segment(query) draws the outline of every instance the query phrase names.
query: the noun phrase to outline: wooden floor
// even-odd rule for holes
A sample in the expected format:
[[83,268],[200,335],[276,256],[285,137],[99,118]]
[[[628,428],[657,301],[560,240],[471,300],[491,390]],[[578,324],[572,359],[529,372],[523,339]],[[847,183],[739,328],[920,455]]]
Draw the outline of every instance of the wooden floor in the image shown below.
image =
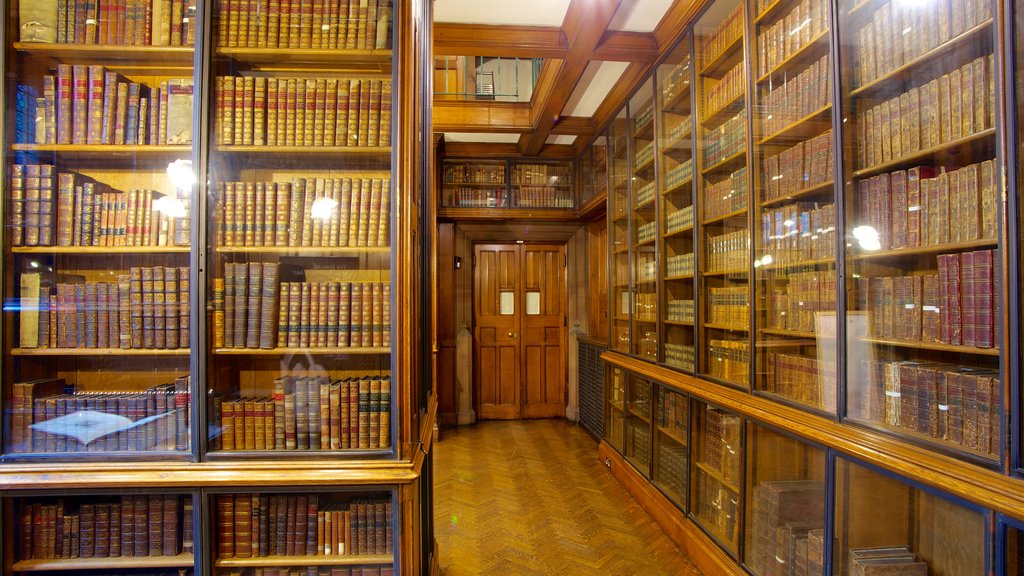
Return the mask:
[[602,575],[687,576],[701,574],[597,460],[597,444],[579,427],[561,420],[488,422],[444,432],[435,452],[435,532],[444,576],[497,575]]

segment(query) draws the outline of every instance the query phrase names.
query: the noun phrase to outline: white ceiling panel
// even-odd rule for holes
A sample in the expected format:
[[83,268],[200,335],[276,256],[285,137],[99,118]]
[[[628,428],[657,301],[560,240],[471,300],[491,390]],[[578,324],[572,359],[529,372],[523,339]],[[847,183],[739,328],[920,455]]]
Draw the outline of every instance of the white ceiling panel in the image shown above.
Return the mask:
[[519,141],[520,135],[515,133],[471,133],[445,132],[445,140],[451,142],[491,143],[515,143]]
[[550,135],[546,140],[546,144],[565,145],[572,145],[575,141],[577,137],[576,135]]
[[570,0],[492,0],[488,1],[474,0],[436,0],[434,4],[434,22],[506,25],[523,25],[560,27],[564,20]]
[[674,0],[623,0],[608,29],[614,30],[640,32],[653,32],[672,4]]
[[591,117],[614,86],[628,66],[626,62],[595,62],[590,63],[575,88],[562,113],[565,116],[580,116]]

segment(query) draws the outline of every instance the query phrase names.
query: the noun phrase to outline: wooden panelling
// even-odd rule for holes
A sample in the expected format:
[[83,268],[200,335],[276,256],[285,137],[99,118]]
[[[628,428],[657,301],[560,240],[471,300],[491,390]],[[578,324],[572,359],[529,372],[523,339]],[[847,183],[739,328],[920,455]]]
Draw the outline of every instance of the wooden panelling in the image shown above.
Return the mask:
[[462,56],[482,56],[518,58],[563,58],[569,49],[568,42],[560,27],[522,26],[450,23],[434,23],[434,53],[439,56],[457,55]]
[[[441,132],[460,132],[515,133],[531,130],[530,107],[529,103],[503,102],[488,102],[440,100],[434,102],[433,111],[434,130]],[[451,155],[451,150],[445,150]]]
[[455,252],[455,224],[440,224],[437,228],[436,240],[437,244],[436,271],[437,282],[434,288],[436,307],[436,376],[435,387],[439,405],[439,420],[442,426],[455,425],[457,407],[455,373],[455,347],[458,330],[457,318],[454,299],[449,297],[455,293],[456,283],[456,271],[454,266]]
[[590,117],[570,116],[560,116],[551,130],[551,134],[556,135],[579,135],[585,139],[589,140],[589,137],[595,132],[595,127],[593,121]]
[[658,58],[659,53],[657,40],[652,33],[614,31],[609,30],[603,36],[598,47],[595,51],[592,59],[596,61],[650,62],[652,62]]
[[481,143],[459,142],[447,142],[446,147],[446,154],[450,157],[458,157],[478,159],[495,158],[499,159],[528,157],[533,158],[553,158],[568,159],[575,158],[577,153],[573,146],[548,144],[543,145],[540,151],[532,156],[524,155],[520,150],[517,144],[507,143]]

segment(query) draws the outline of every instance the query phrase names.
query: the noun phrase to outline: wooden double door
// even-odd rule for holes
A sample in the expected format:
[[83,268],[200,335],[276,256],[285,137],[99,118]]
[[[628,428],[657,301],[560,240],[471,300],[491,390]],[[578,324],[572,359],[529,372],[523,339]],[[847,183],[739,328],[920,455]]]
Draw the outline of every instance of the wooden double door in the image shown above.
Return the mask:
[[567,361],[566,328],[566,254],[565,245],[480,243],[474,245],[474,379],[477,416],[482,419],[509,419],[565,417]]

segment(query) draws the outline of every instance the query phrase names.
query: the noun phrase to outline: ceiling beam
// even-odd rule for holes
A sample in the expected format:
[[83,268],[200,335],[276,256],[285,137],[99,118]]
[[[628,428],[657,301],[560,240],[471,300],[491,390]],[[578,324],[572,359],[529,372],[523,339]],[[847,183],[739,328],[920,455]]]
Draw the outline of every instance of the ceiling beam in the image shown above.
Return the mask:
[[687,25],[695,18],[697,11],[705,5],[705,0],[675,0],[655,29],[654,33],[659,49],[663,55],[685,31]]
[[434,54],[438,56],[481,56],[531,58],[564,58],[570,49],[565,35],[559,27],[515,26],[476,24],[434,23],[433,32]]
[[570,48],[564,59],[558,61],[548,60],[542,68],[532,98],[534,131],[523,135],[519,142],[519,151],[526,155],[536,155],[544,146],[547,138],[585,70],[622,0],[571,0],[562,27]]
[[444,146],[444,157],[497,158],[510,158],[535,157],[559,159],[573,159],[578,154],[572,146],[551,144],[545,144],[538,153],[529,155],[522,154],[519,150],[518,145],[514,143],[485,143],[457,142],[445,141]]
[[659,50],[658,41],[653,33],[614,31],[607,31],[590,59],[598,61],[649,62],[657,58]]
[[501,133],[519,133],[532,130],[530,103],[470,101],[439,100],[435,97],[433,101],[433,131],[438,132],[478,132]]
[[588,136],[594,132],[595,128],[592,118],[580,116],[563,116],[558,119],[550,133],[554,135],[577,135]]
[[[593,120],[596,129],[602,129],[612,117],[620,111],[626,100],[646,77],[653,65],[652,63],[645,64],[635,63],[628,66],[616,83],[594,113]],[[582,150],[590,141],[579,138],[573,145],[578,150]]]

